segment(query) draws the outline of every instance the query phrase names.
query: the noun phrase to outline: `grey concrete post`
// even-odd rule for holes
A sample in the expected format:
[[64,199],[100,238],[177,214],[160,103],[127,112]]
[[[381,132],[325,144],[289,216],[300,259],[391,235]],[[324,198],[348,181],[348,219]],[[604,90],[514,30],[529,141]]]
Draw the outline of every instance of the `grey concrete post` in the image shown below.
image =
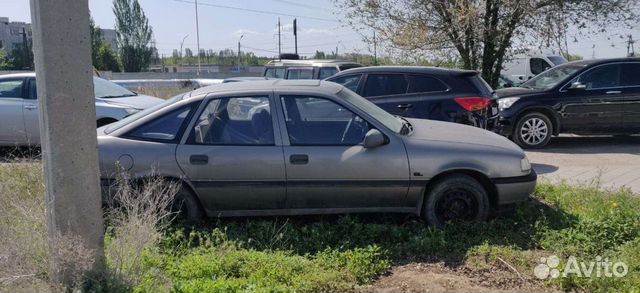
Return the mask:
[[[58,237],[79,239],[90,252],[96,261],[94,265],[101,265],[103,252],[103,227],[97,151],[95,101],[92,77],[91,45],[89,30],[89,15],[88,0],[31,0],[35,62],[40,113],[41,140],[46,188],[47,216],[51,256],[56,255]],[[65,285],[73,278],[57,258],[52,258],[51,276],[52,281]]]

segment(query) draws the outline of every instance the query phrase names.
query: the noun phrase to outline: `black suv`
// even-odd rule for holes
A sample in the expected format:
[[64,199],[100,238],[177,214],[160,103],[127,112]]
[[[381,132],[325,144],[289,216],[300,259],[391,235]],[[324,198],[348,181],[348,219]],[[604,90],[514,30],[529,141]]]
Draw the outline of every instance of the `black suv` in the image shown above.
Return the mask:
[[543,148],[550,140],[552,135],[557,135],[561,133],[611,135],[640,133],[640,58],[622,58],[617,59],[579,61],[560,65],[542,73],[518,87],[497,90],[499,114],[494,126],[495,131],[510,137],[523,148]]
[[[491,88],[476,71],[461,70],[427,67],[414,67],[410,66],[396,67],[379,66],[381,67],[362,67],[342,71],[326,80],[340,84],[364,97],[392,114],[405,117],[428,119],[461,123],[486,128],[488,118],[492,113],[491,105],[494,94]],[[498,114],[495,107],[493,115]]]

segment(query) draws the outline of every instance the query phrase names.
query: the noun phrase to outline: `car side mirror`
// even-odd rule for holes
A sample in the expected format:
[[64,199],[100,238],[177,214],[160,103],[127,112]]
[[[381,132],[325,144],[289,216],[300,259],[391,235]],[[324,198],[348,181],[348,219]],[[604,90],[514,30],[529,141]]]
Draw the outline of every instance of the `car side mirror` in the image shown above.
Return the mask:
[[379,130],[375,129],[370,129],[366,134],[364,140],[363,147],[366,148],[373,148],[381,146],[385,144],[386,144],[386,139],[385,137]]
[[588,87],[586,85],[580,82],[575,82],[571,84],[571,86],[567,89],[572,90],[584,90]]

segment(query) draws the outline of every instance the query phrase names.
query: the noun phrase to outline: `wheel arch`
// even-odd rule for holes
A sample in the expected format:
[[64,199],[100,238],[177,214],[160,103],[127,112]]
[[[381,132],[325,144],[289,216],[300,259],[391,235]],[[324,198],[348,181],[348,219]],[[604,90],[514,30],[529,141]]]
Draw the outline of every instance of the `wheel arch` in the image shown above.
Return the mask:
[[454,169],[445,171],[444,171],[431,178],[425,187],[419,208],[419,215],[422,215],[424,205],[426,201],[426,198],[434,186],[439,182],[450,176],[460,174],[469,176],[479,182],[486,192],[489,199],[490,209],[498,208],[498,192],[496,187],[488,176],[481,172],[476,170],[468,169]]
[[526,108],[519,112],[515,120],[514,127],[514,131],[521,118],[526,115],[532,113],[539,113],[544,115],[549,118],[552,124],[552,130],[553,128],[552,134],[557,136],[560,132],[560,120],[558,116],[553,109],[545,107],[529,107],[531,108]]

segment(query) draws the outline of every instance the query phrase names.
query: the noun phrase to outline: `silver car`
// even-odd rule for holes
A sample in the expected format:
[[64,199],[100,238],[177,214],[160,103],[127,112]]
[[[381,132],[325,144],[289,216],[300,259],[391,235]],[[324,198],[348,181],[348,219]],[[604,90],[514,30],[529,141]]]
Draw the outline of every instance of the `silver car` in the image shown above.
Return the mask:
[[484,130],[459,124],[395,117],[340,85],[324,81],[267,80],[261,81],[223,84],[199,89],[99,129],[98,134],[102,180],[106,191],[119,169],[127,170],[133,178],[143,178],[154,174],[181,182],[183,187],[179,195],[182,211],[188,220],[196,220],[203,216],[236,216],[371,212],[396,212],[422,214],[431,225],[441,226],[450,221],[483,221],[493,208],[526,200],[535,187],[537,177],[523,151],[508,139]]
[[[35,73],[0,75],[0,146],[39,145],[40,139],[37,92],[36,90]],[[164,102],[158,98],[137,94],[111,82],[94,76],[94,88],[96,100],[96,111],[97,115],[96,122],[98,127],[120,120],[127,116],[152,106]]]

